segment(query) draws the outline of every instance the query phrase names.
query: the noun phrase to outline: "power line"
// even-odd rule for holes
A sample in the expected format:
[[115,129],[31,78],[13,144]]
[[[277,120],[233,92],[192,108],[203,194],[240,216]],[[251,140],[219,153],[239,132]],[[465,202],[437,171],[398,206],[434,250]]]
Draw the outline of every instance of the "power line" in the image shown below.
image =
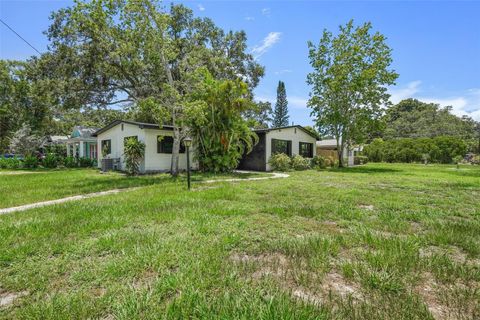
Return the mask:
[[39,54],[41,55],[41,52],[38,50],[31,44],[19,34],[5,22],[1,19],[0,18],[0,22],[1,22],[16,35],[28,45],[33,49]]

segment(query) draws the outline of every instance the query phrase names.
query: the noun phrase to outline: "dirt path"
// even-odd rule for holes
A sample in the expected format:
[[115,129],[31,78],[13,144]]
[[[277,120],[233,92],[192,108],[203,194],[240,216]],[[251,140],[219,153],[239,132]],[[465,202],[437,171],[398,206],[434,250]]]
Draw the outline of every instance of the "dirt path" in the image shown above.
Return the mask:
[[[7,214],[12,212],[23,211],[31,209],[57,204],[85,199],[90,198],[98,197],[106,195],[135,190],[142,187],[131,187],[133,188],[115,189],[111,190],[92,193],[81,195],[77,195],[64,198],[46,201],[39,202],[30,204],[7,208],[0,209],[0,215]],[[270,172],[271,176],[265,177],[243,178],[245,179],[240,178],[222,179],[201,181],[195,183],[205,183],[228,182],[253,181],[270,179],[285,178],[289,177],[289,175],[284,173],[271,173]],[[235,171],[241,173],[251,173],[253,172],[247,171]]]

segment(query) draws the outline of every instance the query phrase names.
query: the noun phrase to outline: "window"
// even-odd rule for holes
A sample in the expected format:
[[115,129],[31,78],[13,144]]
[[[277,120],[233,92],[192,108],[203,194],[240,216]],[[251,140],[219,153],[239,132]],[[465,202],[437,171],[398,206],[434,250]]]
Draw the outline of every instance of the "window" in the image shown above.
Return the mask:
[[289,156],[293,155],[292,154],[291,149],[291,141],[287,140],[272,139],[271,141],[272,147],[272,155],[274,154],[283,153]]
[[102,140],[101,143],[102,150],[102,154],[111,154],[111,140]]
[[[173,137],[171,136],[157,136],[157,153],[164,153],[171,154],[173,149]],[[180,147],[180,153],[185,153],[185,148],[183,144],[183,142],[181,142]]]
[[299,145],[299,153],[302,157],[309,158],[313,158],[313,144],[311,143],[300,142]]
[[136,140],[138,140],[138,137],[136,136],[127,136],[129,137],[125,137],[124,140],[124,146],[125,146],[127,139],[134,138]]

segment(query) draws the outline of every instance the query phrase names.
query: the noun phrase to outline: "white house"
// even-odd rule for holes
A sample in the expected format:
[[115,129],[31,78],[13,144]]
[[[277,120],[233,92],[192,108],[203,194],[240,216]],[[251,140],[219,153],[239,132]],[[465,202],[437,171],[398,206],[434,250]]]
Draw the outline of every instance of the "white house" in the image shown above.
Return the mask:
[[[166,125],[161,127],[157,124],[153,124],[121,120],[116,120],[93,134],[96,138],[99,146],[98,159],[98,165],[100,169],[104,152],[107,158],[114,159],[118,165],[117,169],[121,170],[125,170],[124,148],[124,144],[127,138],[133,137],[145,143],[145,157],[141,160],[140,169],[141,172],[156,172],[169,171],[171,163],[171,156],[173,144],[173,127]],[[179,170],[185,170],[187,167],[185,149],[182,142],[180,151],[179,166]],[[197,163],[191,162],[191,168],[195,168]]]
[[[327,139],[325,140],[321,140],[316,142],[317,154],[325,156],[332,156],[336,159],[338,159],[337,148],[337,143],[336,139]],[[349,166],[354,166],[354,158],[357,154],[363,150],[363,146],[356,146],[349,151],[345,146],[344,153],[344,157],[345,163]]]
[[239,164],[239,169],[262,171],[271,171],[271,167],[268,162],[273,153],[284,153],[290,156],[296,155],[300,155],[306,158],[313,158],[316,154],[316,136],[301,126],[297,125],[284,127],[254,130],[257,134],[259,138],[259,142],[253,149],[251,153],[244,155]]
[[83,158],[96,159],[98,154],[97,139],[92,135],[99,129],[94,128],[79,126],[75,126],[72,131],[71,136],[65,142],[67,150],[67,155],[72,156],[78,158]]

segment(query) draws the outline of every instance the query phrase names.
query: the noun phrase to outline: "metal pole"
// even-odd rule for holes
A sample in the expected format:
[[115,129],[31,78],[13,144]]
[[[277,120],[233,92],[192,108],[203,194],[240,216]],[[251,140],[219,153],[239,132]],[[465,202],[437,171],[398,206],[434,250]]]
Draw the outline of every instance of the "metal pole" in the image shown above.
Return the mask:
[[186,147],[187,159],[187,175],[188,185],[188,189],[189,191],[191,186],[190,173],[190,162],[189,151],[189,147]]

